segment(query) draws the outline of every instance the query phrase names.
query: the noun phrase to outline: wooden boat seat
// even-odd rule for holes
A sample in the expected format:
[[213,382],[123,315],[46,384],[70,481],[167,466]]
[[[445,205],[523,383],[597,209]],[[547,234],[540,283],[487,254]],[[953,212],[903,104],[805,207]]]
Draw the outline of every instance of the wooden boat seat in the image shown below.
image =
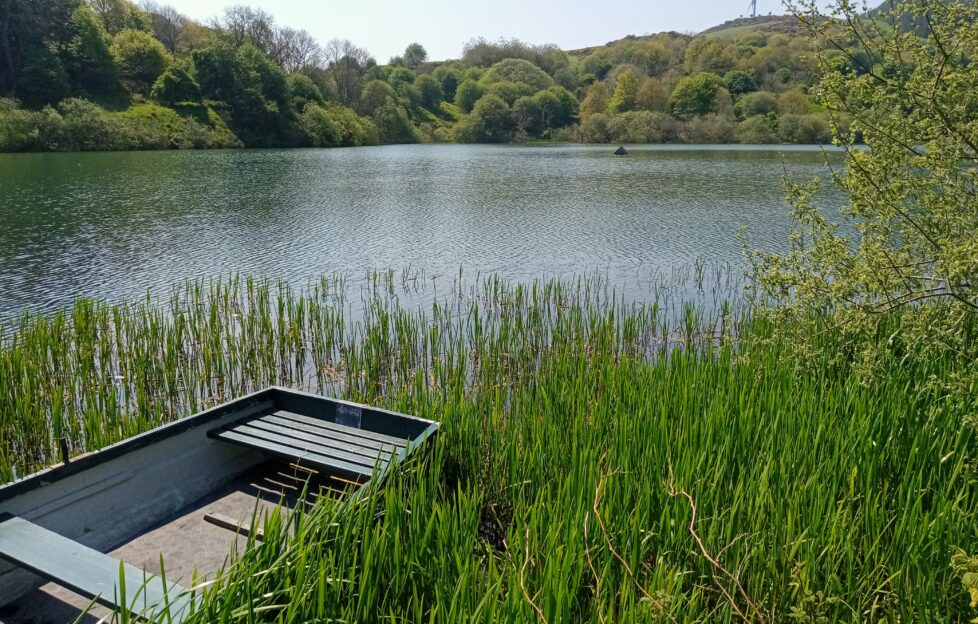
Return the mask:
[[376,470],[384,469],[395,457],[403,457],[409,440],[390,436],[284,410],[272,409],[257,415],[247,417],[208,432],[212,438],[250,447],[295,461],[299,464],[349,475],[360,481],[368,480]]
[[[191,598],[186,589],[172,583],[163,584],[163,580],[140,569],[120,561],[17,516],[2,514],[0,518],[0,558],[65,587],[110,608],[126,608],[136,615],[150,616],[161,615],[165,609],[169,609],[169,622],[180,623],[190,612]],[[125,588],[125,606],[119,589],[121,564],[124,568]]]

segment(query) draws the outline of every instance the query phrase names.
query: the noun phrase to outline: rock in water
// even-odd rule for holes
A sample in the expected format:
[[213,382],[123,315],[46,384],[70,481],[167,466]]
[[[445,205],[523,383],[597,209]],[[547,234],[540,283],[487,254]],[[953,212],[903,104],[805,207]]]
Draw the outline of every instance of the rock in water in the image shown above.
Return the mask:
[[619,156],[623,155],[627,155],[628,153],[623,146],[620,146],[616,151],[615,149],[614,154]]

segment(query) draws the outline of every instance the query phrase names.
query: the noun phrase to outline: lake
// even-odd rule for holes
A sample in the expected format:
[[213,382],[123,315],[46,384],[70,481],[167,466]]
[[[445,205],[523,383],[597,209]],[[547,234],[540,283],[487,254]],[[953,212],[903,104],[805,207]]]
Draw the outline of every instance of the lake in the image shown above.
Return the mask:
[[[343,273],[355,278],[372,269],[423,269],[427,278],[476,271],[495,272],[516,280],[596,271],[638,298],[649,274],[701,260],[738,267],[744,262],[737,231],[745,225],[754,245],[774,250],[783,249],[789,226],[783,181],[829,176],[821,149],[802,146],[633,146],[628,157],[612,156],[613,146],[548,145],[542,146],[417,145],[323,150],[268,150],[0,155],[0,319],[31,310],[52,310],[84,295],[116,299],[162,289],[189,278],[239,273],[285,279],[300,284],[323,273]],[[838,192],[825,193],[828,206],[842,202]]]

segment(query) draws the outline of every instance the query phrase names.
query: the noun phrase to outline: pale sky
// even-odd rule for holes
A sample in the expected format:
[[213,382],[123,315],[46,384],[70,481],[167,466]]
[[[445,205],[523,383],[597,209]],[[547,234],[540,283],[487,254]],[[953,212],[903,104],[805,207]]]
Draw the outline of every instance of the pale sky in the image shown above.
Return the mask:
[[[488,39],[515,38],[534,44],[554,43],[565,50],[603,44],[630,34],[640,35],[665,31],[696,32],[748,13],[748,0],[526,0],[417,0],[413,1],[353,0],[160,0],[160,4],[170,4],[187,16],[203,21],[220,14],[225,6],[238,3],[262,8],[274,16],[277,24],[306,29],[322,43],[334,38],[348,39],[371,52],[380,63],[401,52],[408,44],[417,41],[425,47],[431,60],[458,58],[466,41],[481,36]],[[758,0],[757,15],[785,13],[780,0]]]

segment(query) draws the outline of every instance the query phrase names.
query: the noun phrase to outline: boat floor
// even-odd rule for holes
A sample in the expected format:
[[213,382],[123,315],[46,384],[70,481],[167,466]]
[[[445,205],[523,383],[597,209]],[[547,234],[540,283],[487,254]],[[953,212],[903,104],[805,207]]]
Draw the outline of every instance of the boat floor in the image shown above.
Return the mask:
[[[265,464],[205,498],[191,504],[174,515],[108,553],[112,556],[153,574],[159,574],[161,554],[166,570],[166,579],[188,588],[193,585],[193,576],[196,569],[198,582],[212,577],[225,563],[233,551],[242,551],[247,544],[247,538],[231,529],[216,525],[204,520],[207,514],[217,514],[248,527],[257,506],[259,514],[272,512],[281,501],[289,510],[302,503],[299,496],[304,480],[309,474],[305,470],[282,462],[274,461]],[[11,604],[0,608],[0,624],[62,624],[75,621],[89,604],[88,600],[54,583],[47,583]],[[342,482],[312,475],[309,490],[325,488],[339,495]],[[79,623],[95,624],[111,611],[95,604]]]

